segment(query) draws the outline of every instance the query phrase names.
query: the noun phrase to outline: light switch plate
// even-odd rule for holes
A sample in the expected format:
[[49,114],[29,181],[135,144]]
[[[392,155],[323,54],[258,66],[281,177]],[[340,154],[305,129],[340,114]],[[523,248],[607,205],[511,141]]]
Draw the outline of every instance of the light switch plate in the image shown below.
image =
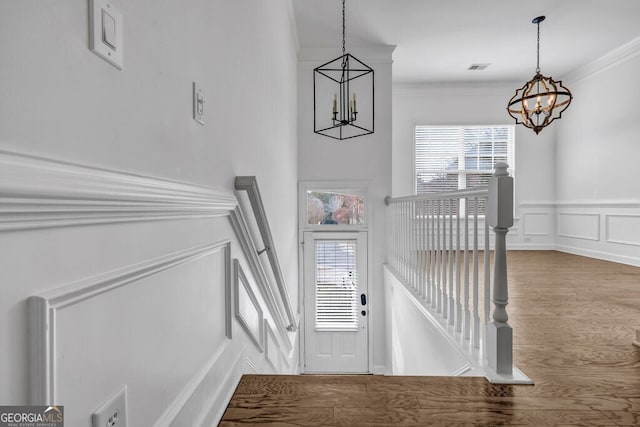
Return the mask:
[[202,125],[205,125],[204,118],[204,110],[205,104],[204,93],[197,83],[193,81],[193,117],[196,121]]
[[123,69],[123,20],[121,12],[109,0],[89,0],[89,38],[89,47],[94,53],[121,70]]

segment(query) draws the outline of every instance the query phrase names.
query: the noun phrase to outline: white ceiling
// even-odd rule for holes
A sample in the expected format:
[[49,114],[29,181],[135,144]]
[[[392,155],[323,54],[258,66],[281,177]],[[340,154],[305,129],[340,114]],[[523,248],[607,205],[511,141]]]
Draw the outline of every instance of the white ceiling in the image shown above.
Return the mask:
[[[347,52],[350,47],[380,45],[397,45],[393,58],[394,83],[409,84],[443,82],[518,82],[528,80],[535,74],[536,58],[536,26],[530,21],[537,16],[545,15],[546,19],[541,25],[541,72],[558,79],[577,68],[627,43],[640,36],[640,0],[503,0],[346,0],[347,38]],[[301,47],[335,47],[338,54],[341,48],[342,0],[292,0]],[[470,71],[466,69],[473,63],[492,63],[485,71]]]

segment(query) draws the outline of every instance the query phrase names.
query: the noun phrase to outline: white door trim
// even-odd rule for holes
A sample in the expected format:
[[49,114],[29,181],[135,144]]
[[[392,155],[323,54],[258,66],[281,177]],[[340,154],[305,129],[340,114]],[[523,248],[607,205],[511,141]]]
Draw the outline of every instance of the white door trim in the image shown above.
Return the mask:
[[[322,181],[299,181],[298,188],[298,228],[299,248],[298,252],[299,282],[298,303],[304,313],[304,231],[320,231],[324,230],[328,232],[347,231],[367,231],[367,263],[368,287],[368,298],[369,312],[373,312],[377,316],[384,316],[384,313],[377,313],[375,304],[376,296],[373,284],[383,280],[372,277],[372,264],[373,242],[376,238],[371,232],[371,225],[374,221],[373,201],[370,194],[371,180],[326,180]],[[306,224],[306,191],[311,190],[343,190],[345,189],[358,189],[365,198],[366,220],[364,225],[352,226],[334,225],[327,229]],[[298,336],[299,362],[299,371],[302,373],[306,372],[304,366],[305,356],[305,318],[303,314],[300,318],[300,324]],[[373,357],[374,353],[374,345],[373,341],[375,322],[370,319],[368,326],[369,373],[380,373],[374,371]]]
[[[368,235],[367,231],[313,231],[309,230],[304,232],[304,242],[308,247],[305,251],[314,251],[306,253],[303,259],[304,272],[303,291],[303,317],[305,322],[301,332],[305,335],[300,344],[305,350],[305,359],[301,360],[303,372],[329,374],[364,374],[372,372],[372,355],[370,326],[372,322],[368,321],[371,313],[370,296],[369,292],[370,288],[368,277],[370,273]],[[357,266],[359,273],[359,287],[357,296],[358,302],[357,317],[365,329],[364,336],[360,335],[361,339],[365,338],[364,348],[359,349],[365,352],[362,368],[352,366],[343,370],[329,368],[325,370],[308,368],[306,356],[308,334],[307,326],[313,326],[306,323],[308,318],[310,322],[315,323],[310,313],[312,306],[315,302],[315,292],[312,296],[309,292],[312,286],[316,281],[315,259],[307,259],[314,252],[315,242],[320,240],[355,240],[359,249],[357,253]],[[361,304],[361,294],[366,295],[366,306]],[[363,317],[362,313],[363,309],[366,313]],[[312,263],[315,267],[308,267]]]

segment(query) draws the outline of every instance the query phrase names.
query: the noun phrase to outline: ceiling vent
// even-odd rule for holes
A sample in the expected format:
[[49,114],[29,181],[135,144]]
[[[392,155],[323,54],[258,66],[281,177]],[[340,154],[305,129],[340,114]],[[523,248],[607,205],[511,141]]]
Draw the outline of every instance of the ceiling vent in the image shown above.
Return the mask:
[[476,64],[471,64],[468,68],[468,70],[477,71],[485,70],[487,68],[492,64],[488,63],[474,63]]

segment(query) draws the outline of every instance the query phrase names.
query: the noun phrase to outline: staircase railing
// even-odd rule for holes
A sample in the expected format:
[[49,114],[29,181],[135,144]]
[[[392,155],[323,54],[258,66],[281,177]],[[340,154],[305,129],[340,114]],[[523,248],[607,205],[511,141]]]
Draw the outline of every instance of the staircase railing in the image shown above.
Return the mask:
[[[513,224],[513,179],[507,173],[507,164],[496,164],[496,170],[487,187],[452,192],[393,198],[386,197],[389,240],[388,266],[434,316],[447,326],[447,331],[471,353],[480,353],[484,362],[499,375],[512,376],[512,329],[508,322],[506,307],[508,303],[508,290],[505,236]],[[493,260],[493,277],[490,271],[490,226],[495,233]],[[490,314],[492,301],[494,310]]]
[[297,320],[289,298],[286,284],[280,266],[263,203],[255,176],[236,176],[235,181],[235,189],[238,191],[246,191],[251,207],[264,247],[256,252],[258,256],[266,253],[269,262],[270,268],[274,278],[281,304],[285,311],[288,322],[286,328],[289,331],[295,331],[297,327]]

